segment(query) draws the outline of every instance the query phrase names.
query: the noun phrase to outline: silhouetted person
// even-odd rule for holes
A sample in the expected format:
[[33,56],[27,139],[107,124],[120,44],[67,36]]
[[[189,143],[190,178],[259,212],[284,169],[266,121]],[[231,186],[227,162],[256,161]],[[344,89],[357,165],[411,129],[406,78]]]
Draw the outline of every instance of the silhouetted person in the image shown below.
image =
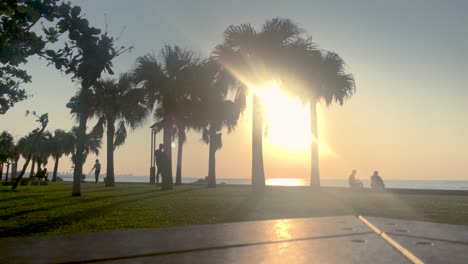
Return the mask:
[[48,172],[47,174],[47,169],[45,168],[41,170],[40,168],[36,174],[36,176],[40,182],[41,179],[47,180]]
[[349,184],[350,188],[355,189],[361,189],[363,188],[363,184],[360,180],[356,179],[356,176],[357,172],[354,168],[350,176],[349,177]]
[[371,177],[371,188],[373,189],[380,190],[385,189],[385,185],[382,179],[378,174],[378,171],[374,171],[374,173]]
[[48,179],[48,175],[47,168],[44,168],[42,174],[45,181],[49,180]]
[[95,171],[95,178],[96,184],[98,183],[100,171],[101,169],[101,164],[100,164],[98,159],[96,159],[95,163],[91,171],[90,170],[90,174],[94,169]]
[[163,144],[159,144],[159,148],[155,151],[155,157],[157,169],[156,176],[156,183],[159,184],[159,176],[161,175],[162,178],[162,172],[164,165],[165,155],[163,151]]

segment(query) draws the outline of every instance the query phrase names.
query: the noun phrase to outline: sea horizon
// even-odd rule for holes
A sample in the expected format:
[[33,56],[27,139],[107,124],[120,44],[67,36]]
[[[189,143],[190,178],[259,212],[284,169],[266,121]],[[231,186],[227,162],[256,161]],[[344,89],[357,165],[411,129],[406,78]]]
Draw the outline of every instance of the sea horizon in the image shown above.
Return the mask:
[[[443,190],[468,190],[468,180],[423,180],[391,179],[387,180],[383,179],[387,188],[416,189]],[[310,183],[305,178],[266,178],[266,184],[272,186],[306,186]],[[114,180],[118,183],[123,183],[127,182],[134,183],[144,183],[149,182],[149,176],[133,175],[116,175]],[[349,187],[348,180],[347,178],[340,179],[336,178],[321,178],[321,185],[325,187]],[[251,178],[217,178],[217,184],[251,185]],[[182,177],[182,183],[191,184],[203,178],[198,177]],[[64,175],[58,175],[65,181],[73,181],[73,176],[69,174]],[[365,187],[370,187],[370,180],[366,179],[361,179]],[[88,175],[85,179],[89,182],[94,182],[94,175]],[[102,182],[105,176],[101,175],[98,181]]]

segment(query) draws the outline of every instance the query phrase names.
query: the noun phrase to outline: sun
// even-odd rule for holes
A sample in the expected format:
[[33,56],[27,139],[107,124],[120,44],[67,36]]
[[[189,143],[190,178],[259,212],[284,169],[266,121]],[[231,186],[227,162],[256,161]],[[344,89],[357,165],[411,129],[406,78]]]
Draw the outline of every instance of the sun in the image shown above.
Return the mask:
[[265,111],[265,116],[264,120],[266,128],[266,138],[275,144],[282,147],[286,147],[290,149],[296,149],[311,145],[312,137],[310,130],[310,113],[308,110],[308,105],[302,105],[298,98],[293,98],[283,93],[280,89],[279,85],[276,82],[269,85],[268,87],[257,92],[263,103]]
[[[282,91],[278,83],[274,82],[268,85],[263,89],[257,89],[253,88],[252,91],[260,97],[264,107],[264,122],[266,130],[264,146],[267,150],[283,154],[293,155],[300,158],[307,159],[310,154],[310,146],[313,140],[318,138],[311,134],[310,121],[310,111],[309,104],[301,103],[300,99],[289,95]],[[328,154],[332,153],[329,147],[325,144],[323,140],[318,141],[320,154]],[[322,124],[319,117],[319,130]]]

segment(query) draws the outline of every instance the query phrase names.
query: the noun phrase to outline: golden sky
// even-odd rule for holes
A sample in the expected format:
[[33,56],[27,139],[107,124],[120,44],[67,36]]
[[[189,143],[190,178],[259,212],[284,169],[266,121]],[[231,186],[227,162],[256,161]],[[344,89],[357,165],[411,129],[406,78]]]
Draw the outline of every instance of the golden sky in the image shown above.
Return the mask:
[[[343,105],[319,106],[319,137],[324,147],[320,148],[320,168],[322,178],[346,178],[352,169],[357,169],[359,178],[368,178],[375,169],[386,179],[468,180],[468,162],[466,152],[468,148],[468,122],[465,116],[468,93],[466,86],[466,74],[468,70],[468,36],[466,27],[468,19],[461,10],[468,8],[464,1],[437,2],[422,5],[427,1],[379,3],[372,1],[360,1],[356,3],[319,1],[267,2],[260,1],[247,5],[207,1],[202,3],[142,1],[137,5],[126,1],[72,1],[80,5],[93,24],[104,28],[104,12],[111,32],[117,35],[125,25],[121,38],[121,45],[135,45],[135,50],[118,58],[114,63],[117,74],[129,70],[137,57],[152,52],[157,53],[164,44],[178,44],[206,56],[217,43],[222,42],[222,32],[229,24],[251,23],[258,28],[267,18],[278,16],[290,18],[306,29],[321,48],[338,52],[348,64],[348,71],[355,74],[357,93]],[[264,160],[266,176],[272,178],[296,177],[308,179],[310,174],[309,125],[307,106],[295,105],[293,97],[271,108],[267,115],[271,128],[264,141]],[[18,105],[0,118],[1,128],[9,130],[18,138],[34,128],[33,118],[23,116],[26,110],[35,110],[41,113],[48,112],[50,117],[49,129],[71,129],[73,121],[64,105],[76,90],[77,84],[42,61],[35,59],[26,66],[33,78],[33,83],[26,86],[33,97]],[[223,147],[217,154],[217,177],[222,178],[249,178],[251,169],[251,110],[249,105],[233,134],[223,133]],[[148,125],[129,134],[126,144],[115,152],[116,174],[149,175],[150,131]],[[184,150],[183,176],[205,177],[208,169],[208,147],[201,142],[199,133],[190,132]],[[295,118],[288,118],[284,129],[277,120],[285,119],[280,108],[291,110]],[[69,158],[63,158],[59,171],[69,171],[71,164]],[[90,156],[83,171],[90,171],[95,156]],[[105,142],[99,158],[105,167]],[[291,135],[291,145],[285,135]],[[158,144],[162,139],[162,135],[158,135]]]

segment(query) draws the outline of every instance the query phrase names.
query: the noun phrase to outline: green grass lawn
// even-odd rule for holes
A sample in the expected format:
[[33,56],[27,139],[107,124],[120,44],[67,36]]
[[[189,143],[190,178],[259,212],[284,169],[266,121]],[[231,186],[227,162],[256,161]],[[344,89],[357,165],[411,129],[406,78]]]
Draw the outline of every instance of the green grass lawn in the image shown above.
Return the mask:
[[170,191],[162,191],[157,187],[146,184],[120,184],[112,189],[90,183],[82,184],[82,197],[71,197],[71,183],[59,182],[44,186],[21,186],[14,192],[5,186],[0,186],[0,236],[29,236],[112,230],[135,228],[160,227],[269,219],[361,214],[365,215],[429,221],[468,225],[468,196],[379,193],[368,193],[333,190],[312,191],[306,188],[282,187],[269,188],[263,196],[253,196],[250,187],[222,186],[215,189],[208,189],[202,186],[183,185]]

